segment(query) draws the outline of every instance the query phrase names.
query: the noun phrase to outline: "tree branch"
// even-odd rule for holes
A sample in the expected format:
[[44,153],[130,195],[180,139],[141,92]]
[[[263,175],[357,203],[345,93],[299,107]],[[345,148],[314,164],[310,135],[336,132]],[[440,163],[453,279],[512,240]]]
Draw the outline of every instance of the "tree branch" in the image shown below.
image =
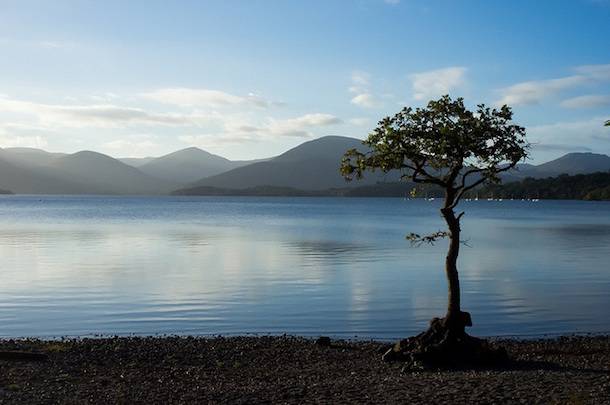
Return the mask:
[[[465,186],[466,179],[465,179],[468,174],[472,174],[478,172],[482,172],[488,169],[472,169],[466,172],[462,177],[462,186],[460,186],[460,190],[456,196],[453,203],[451,204],[450,208],[455,208],[462,197],[465,193],[469,191],[488,180],[488,177],[483,177],[475,182],[468,186]],[[493,168],[493,174],[498,174],[510,170],[516,166],[517,162],[511,162],[510,164],[502,168]]]
[[438,240],[449,236],[449,232],[445,231],[438,231],[432,234],[423,236],[413,233],[411,233],[405,237],[409,240],[412,246],[420,246],[425,243],[433,245]]

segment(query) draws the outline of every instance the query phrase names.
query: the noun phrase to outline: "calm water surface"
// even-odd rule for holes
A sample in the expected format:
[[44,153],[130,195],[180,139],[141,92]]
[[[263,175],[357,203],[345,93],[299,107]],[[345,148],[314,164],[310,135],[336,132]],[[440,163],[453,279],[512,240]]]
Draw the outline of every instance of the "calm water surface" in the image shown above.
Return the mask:
[[[408,232],[427,233],[444,228],[438,212],[439,201],[405,200],[400,199],[175,197],[164,198],[9,196],[0,198],[0,260],[3,268],[0,289],[0,336],[45,336],[108,334],[217,334],[276,333],[393,338],[416,333],[424,328],[431,317],[443,314],[447,300],[443,266],[446,242],[412,249],[404,238]],[[575,332],[608,332],[610,328],[610,203],[545,201],[535,202],[510,201],[496,202],[464,202],[463,235],[470,247],[462,247],[459,264],[463,293],[463,308],[471,312],[475,324],[471,332],[481,335],[536,335]]]

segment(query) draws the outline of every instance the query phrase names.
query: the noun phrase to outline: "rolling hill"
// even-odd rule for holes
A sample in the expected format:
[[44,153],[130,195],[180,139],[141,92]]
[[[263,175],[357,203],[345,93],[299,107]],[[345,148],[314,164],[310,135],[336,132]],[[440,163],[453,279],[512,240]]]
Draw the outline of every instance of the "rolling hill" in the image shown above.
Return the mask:
[[[241,190],[258,191],[262,187],[288,188],[301,191],[315,191],[328,190],[329,195],[336,193],[335,189],[363,187],[379,183],[392,183],[398,180],[397,173],[384,174],[379,172],[365,176],[362,180],[346,183],[338,171],[340,160],[345,151],[351,148],[364,149],[359,139],[336,136],[327,136],[304,143],[270,160],[246,166],[200,180],[183,189],[176,190],[175,194],[199,194],[220,193],[230,193],[230,190]],[[571,153],[552,161],[539,165],[523,163],[518,165],[518,169],[507,173],[503,177],[505,182],[516,181],[529,177],[540,178],[556,176],[566,173],[571,174],[591,173],[610,170],[610,157],[601,154],[583,153]]]
[[152,160],[138,167],[142,172],[151,176],[175,182],[185,183],[189,183],[205,177],[212,176],[229,170],[239,166],[228,159],[215,155],[195,147],[191,147],[174,152]]
[[[290,187],[302,190],[319,190],[344,187],[350,186],[339,173],[339,167],[342,155],[350,148],[362,148],[361,140],[353,138],[334,136],[328,136],[306,142],[270,160],[252,164],[200,180],[191,185],[192,188],[201,187],[213,187],[233,189],[245,189],[259,186]],[[396,175],[385,175],[379,173],[365,177],[358,185],[371,184],[384,180],[393,181],[397,179]]]
[[84,151],[73,154],[54,154],[35,149],[22,148],[0,149],[0,188],[20,194],[157,194],[166,193],[179,186],[177,183],[160,180],[147,175],[109,156],[94,152]]
[[527,176],[538,178],[543,177],[550,177],[562,174],[574,175],[579,174],[585,174],[597,172],[606,172],[610,170],[610,157],[604,154],[588,153],[569,153],[559,158],[536,166],[528,168],[522,172]]
[[98,192],[113,194],[156,194],[165,193],[176,187],[178,183],[163,181],[148,175],[139,170],[121,162],[109,156],[100,153],[89,151],[82,151],[74,154],[63,156],[50,163],[48,167],[52,169],[61,176],[87,185]]
[[0,150],[0,189],[9,190],[18,194],[77,194],[86,191],[86,185],[62,177],[53,173],[53,170],[46,170],[43,168],[29,167],[17,164],[10,158],[6,159],[4,150]]
[[5,160],[18,166],[39,167],[48,165],[58,158],[67,155],[64,153],[53,153],[34,148],[18,147],[11,148],[2,149],[2,156]]
[[[189,148],[156,158],[128,158],[119,160],[97,152],[83,151],[72,154],[50,153],[43,150],[30,148],[12,148],[0,149],[0,188],[20,194],[166,194],[173,191],[177,194],[230,194],[236,190],[242,190],[242,194],[257,195],[268,193],[281,194],[284,190],[291,195],[320,195],[322,191],[330,195],[369,194],[378,191],[381,182],[384,194],[394,186],[388,185],[398,180],[398,173],[370,173],[362,180],[346,183],[339,173],[340,160],[345,151],[352,148],[364,149],[359,139],[337,136],[328,136],[306,142],[273,158],[254,161],[232,161],[196,148]],[[517,170],[506,174],[504,182],[519,181],[527,177],[540,178],[554,177],[565,173],[571,175],[610,171],[610,159],[607,155],[590,153],[571,153],[541,165],[520,164]]]
[[116,159],[130,166],[137,168],[157,158],[153,157],[133,158],[128,157],[126,158],[120,158]]

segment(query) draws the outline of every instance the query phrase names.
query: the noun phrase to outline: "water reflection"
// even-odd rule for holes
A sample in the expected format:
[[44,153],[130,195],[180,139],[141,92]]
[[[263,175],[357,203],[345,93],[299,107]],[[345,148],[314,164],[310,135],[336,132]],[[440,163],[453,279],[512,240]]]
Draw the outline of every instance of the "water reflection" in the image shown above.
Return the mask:
[[[353,335],[389,338],[415,333],[445,309],[446,287],[443,270],[445,244],[411,249],[403,236],[410,231],[433,231],[442,226],[435,203],[394,199],[295,199],[217,198],[213,199],[141,198],[12,197],[0,199],[0,253],[4,278],[0,286],[0,318],[5,336],[35,336],[134,333],[280,333]],[[607,330],[610,319],[610,272],[606,263],[610,246],[610,205],[552,201],[528,206],[520,202],[501,204],[469,203],[463,229],[473,248],[463,248],[460,257],[464,306],[474,315],[474,332],[483,335],[514,335]]]

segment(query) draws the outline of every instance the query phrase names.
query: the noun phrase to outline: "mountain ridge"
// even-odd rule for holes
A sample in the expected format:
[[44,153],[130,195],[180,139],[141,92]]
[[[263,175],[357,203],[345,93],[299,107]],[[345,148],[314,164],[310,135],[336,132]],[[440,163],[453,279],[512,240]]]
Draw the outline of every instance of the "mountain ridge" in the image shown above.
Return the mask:
[[[70,154],[49,152],[34,148],[0,148],[0,188],[20,194],[166,194],[175,191],[179,194],[186,191],[197,194],[197,187],[208,190],[254,190],[258,193],[261,189],[272,190],[276,194],[285,189],[292,193],[319,194],[320,190],[350,188],[395,182],[400,179],[397,172],[384,173],[367,173],[362,180],[346,183],[339,172],[341,158],[346,150],[353,148],[365,150],[360,139],[340,136],[326,136],[305,142],[272,158],[248,161],[233,161],[195,147],[186,148],[155,158],[117,158],[93,151],[81,151]],[[565,173],[571,175],[610,171],[610,157],[604,154],[574,152],[538,165],[523,163],[504,177],[504,182],[521,180],[527,177],[541,178],[555,176]],[[134,159],[137,165],[125,163],[124,159]]]

